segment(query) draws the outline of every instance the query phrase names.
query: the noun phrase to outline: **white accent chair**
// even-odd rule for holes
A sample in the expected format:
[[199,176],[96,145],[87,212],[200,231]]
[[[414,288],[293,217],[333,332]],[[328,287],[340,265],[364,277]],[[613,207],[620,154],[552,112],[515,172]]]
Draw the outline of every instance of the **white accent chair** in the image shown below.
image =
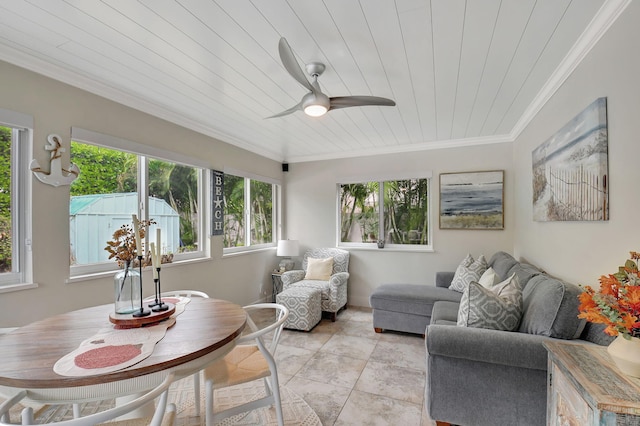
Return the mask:
[[[173,403],[167,405],[168,390],[174,379],[174,374],[170,373],[160,385],[141,396],[125,404],[93,414],[68,420],[47,423],[59,426],[94,426],[100,424],[111,426],[131,426],[138,425],[167,426],[174,425],[176,408]],[[10,423],[10,409],[29,396],[30,390],[23,390],[18,393],[0,405],[0,426],[19,424],[19,423]],[[152,418],[122,420],[110,421],[127,414],[158,399],[154,413]],[[36,425],[32,408],[24,408],[21,413],[22,425]]]
[[[194,297],[209,298],[208,294],[204,292],[195,290],[176,290],[172,291],[168,291],[160,293],[160,298],[167,297],[186,297],[190,298]],[[193,375],[194,390],[195,412],[200,414],[201,410],[200,399],[200,372]]]
[[[232,351],[223,358],[214,362],[204,370],[206,395],[206,426],[211,426],[218,421],[257,408],[274,405],[279,426],[284,424],[279,387],[277,369],[274,356],[284,323],[289,314],[289,310],[283,305],[272,303],[262,303],[243,307],[247,312],[247,322],[249,329],[249,334],[244,334],[237,339],[237,344]],[[238,406],[233,407],[214,413],[214,390],[257,380],[263,378],[266,396]],[[266,345],[263,339],[267,333],[272,333],[270,344]],[[263,319],[262,313],[267,313]]]
[[[302,270],[298,270],[288,271],[282,274],[283,292],[292,287],[307,287],[316,288],[321,291],[321,305],[322,311],[330,313],[331,320],[335,322],[337,313],[342,309],[346,309],[347,305],[347,287],[349,275],[348,269],[349,261],[349,252],[338,248],[317,248],[308,250],[303,257],[302,266]],[[333,264],[331,276],[328,281],[305,279],[309,258],[318,259],[324,259],[333,257]]]

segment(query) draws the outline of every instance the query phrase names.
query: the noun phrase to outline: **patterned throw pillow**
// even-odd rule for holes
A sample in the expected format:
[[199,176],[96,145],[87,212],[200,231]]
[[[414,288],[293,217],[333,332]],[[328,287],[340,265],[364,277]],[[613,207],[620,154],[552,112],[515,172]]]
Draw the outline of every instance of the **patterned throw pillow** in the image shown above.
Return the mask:
[[457,325],[461,326],[509,331],[515,330],[518,326],[522,315],[523,305],[522,290],[517,276],[514,274],[505,280],[488,289],[476,282],[472,282],[462,296],[458,313]]
[[497,274],[492,267],[489,267],[482,275],[478,281],[479,284],[486,288],[490,288],[493,287],[496,282],[499,278],[498,278]]
[[488,266],[484,255],[480,255],[475,262],[469,253],[455,271],[454,277],[449,287],[449,289],[463,293],[472,281],[478,281],[484,272],[487,270]]

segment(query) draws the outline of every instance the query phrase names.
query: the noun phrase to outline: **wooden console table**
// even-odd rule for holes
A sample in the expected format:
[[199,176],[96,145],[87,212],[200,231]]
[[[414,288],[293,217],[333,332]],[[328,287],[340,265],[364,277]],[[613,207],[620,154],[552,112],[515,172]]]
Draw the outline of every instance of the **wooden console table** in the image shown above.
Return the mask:
[[561,342],[545,342],[549,354],[548,379],[547,425],[596,426],[640,426],[640,380],[623,374],[617,368],[608,353],[606,347],[581,343]]

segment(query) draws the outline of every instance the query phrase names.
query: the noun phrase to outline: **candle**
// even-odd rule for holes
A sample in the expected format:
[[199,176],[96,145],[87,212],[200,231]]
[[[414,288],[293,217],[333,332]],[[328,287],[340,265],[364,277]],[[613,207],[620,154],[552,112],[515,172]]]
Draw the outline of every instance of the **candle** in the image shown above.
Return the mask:
[[136,215],[134,214],[133,213],[132,218],[133,226],[136,245],[136,252],[138,256],[143,256],[141,240],[139,230],[139,222]]
[[151,258],[153,273],[153,279],[158,279],[158,272],[156,268],[157,268],[158,261],[154,243],[152,241],[150,244]]
[[156,231],[157,257],[158,264],[157,267],[161,267],[162,259],[162,254],[161,233],[161,229],[157,227]]

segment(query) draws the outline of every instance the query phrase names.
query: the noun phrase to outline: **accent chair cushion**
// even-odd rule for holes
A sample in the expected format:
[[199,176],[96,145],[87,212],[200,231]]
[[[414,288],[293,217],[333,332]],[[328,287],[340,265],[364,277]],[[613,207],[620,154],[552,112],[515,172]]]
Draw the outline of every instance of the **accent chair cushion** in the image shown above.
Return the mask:
[[306,280],[320,280],[327,281],[330,279],[333,267],[333,262],[334,260],[331,256],[330,258],[322,259],[308,258],[307,269],[306,274],[304,278]]
[[476,282],[471,282],[463,294],[458,312],[457,325],[459,326],[499,330],[512,331],[518,327],[522,313],[522,293],[517,275],[511,275],[509,278],[489,288],[484,287]]
[[463,293],[472,281],[477,282],[485,271],[487,270],[488,266],[484,255],[480,255],[475,261],[469,253],[463,260],[457,268],[449,289]]
[[579,303],[578,295],[583,291],[576,285],[568,283],[543,275],[539,275],[530,279],[523,292],[524,303],[523,310],[523,315],[519,330],[526,333],[546,336],[563,339],[576,339],[580,336],[585,326],[585,320],[578,318],[579,310]]

